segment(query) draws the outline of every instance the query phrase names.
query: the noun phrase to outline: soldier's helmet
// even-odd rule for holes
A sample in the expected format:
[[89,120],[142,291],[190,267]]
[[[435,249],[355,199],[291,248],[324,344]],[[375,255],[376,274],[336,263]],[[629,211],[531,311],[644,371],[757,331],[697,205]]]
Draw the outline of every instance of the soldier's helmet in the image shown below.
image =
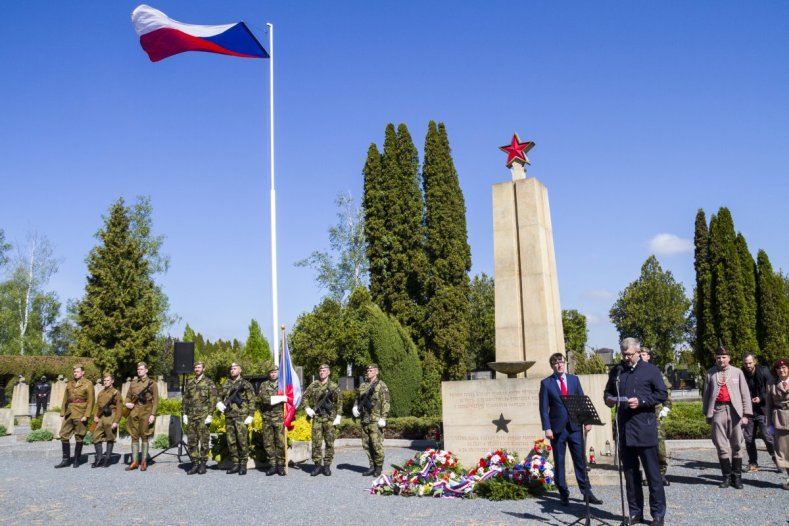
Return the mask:
[[47,379],[46,375],[42,375],[40,379],[41,382],[46,382],[47,380]]

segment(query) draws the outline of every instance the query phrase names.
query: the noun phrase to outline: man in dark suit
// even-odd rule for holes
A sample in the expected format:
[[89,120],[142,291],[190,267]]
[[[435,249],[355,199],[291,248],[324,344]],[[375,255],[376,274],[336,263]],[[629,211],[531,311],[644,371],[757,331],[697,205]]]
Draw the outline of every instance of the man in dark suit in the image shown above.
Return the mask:
[[[555,373],[541,381],[539,395],[541,423],[546,436],[551,442],[555,463],[554,469],[555,481],[559,490],[561,503],[565,505],[569,505],[569,490],[567,486],[565,474],[565,462],[566,446],[569,446],[578,486],[583,495],[588,497],[590,504],[602,504],[603,502],[592,494],[591,486],[586,475],[586,466],[583,448],[581,426],[570,421],[568,412],[562,399],[569,395],[584,395],[578,377],[565,372],[566,362],[562,353],[554,353],[548,361]],[[591,430],[591,425],[586,425],[586,431]]]
[[622,524],[631,525],[643,523],[644,496],[639,474],[639,458],[648,480],[650,508],[653,526],[663,526],[666,509],[665,491],[662,481],[658,456],[658,435],[655,406],[667,400],[667,390],[658,367],[640,359],[640,341],[635,338],[625,338],[621,343],[622,363],[612,369],[604,394],[606,404],[610,407],[617,405],[618,440],[627,492],[629,518]]

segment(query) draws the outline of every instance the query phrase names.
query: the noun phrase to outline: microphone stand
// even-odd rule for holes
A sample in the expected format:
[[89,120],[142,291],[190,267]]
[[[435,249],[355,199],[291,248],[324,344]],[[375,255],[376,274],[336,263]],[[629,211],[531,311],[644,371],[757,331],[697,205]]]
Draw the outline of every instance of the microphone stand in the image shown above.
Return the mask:
[[617,400],[615,414],[615,436],[617,460],[617,465],[618,469],[620,490],[621,508],[623,522],[628,520],[628,517],[625,513],[625,504],[623,482],[623,471],[621,451],[620,428],[620,419],[619,421],[620,405],[619,399],[620,397],[620,378],[622,370],[621,367],[618,371],[616,379],[616,390]]

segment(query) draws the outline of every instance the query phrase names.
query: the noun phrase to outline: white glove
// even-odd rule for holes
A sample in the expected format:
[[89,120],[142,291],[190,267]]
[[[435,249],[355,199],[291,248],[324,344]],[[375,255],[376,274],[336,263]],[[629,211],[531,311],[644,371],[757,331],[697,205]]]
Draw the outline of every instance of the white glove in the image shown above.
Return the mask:
[[338,427],[341,422],[341,416],[339,413],[334,420],[333,423],[333,424],[336,428],[337,425]]
[[216,403],[216,409],[223,413],[225,412],[226,407],[221,401]]
[[252,423],[253,419],[253,417],[251,416],[247,416],[249,417],[246,417],[243,423],[248,426],[249,425]]
[[384,418],[381,418],[380,420],[379,418],[378,425],[381,429],[382,428],[386,427],[386,422]]
[[208,415],[205,420],[205,425],[209,425],[211,424],[213,419],[212,415]]
[[286,402],[287,401],[287,397],[283,395],[278,395],[276,396],[272,396],[271,399],[271,405],[275,405]]
[[658,417],[661,419],[665,418],[668,414],[670,412],[670,408],[666,407],[663,407],[659,413]]
[[313,409],[309,407],[308,406],[305,410],[306,413],[309,418],[313,418],[315,415],[315,413]]
[[352,413],[355,418],[358,418],[360,415],[360,413],[357,406],[355,404],[352,409]]
[[182,417],[182,421],[184,425],[188,425],[188,416],[184,414]]
[[129,409],[134,409],[135,405],[134,403],[129,402],[124,405]]

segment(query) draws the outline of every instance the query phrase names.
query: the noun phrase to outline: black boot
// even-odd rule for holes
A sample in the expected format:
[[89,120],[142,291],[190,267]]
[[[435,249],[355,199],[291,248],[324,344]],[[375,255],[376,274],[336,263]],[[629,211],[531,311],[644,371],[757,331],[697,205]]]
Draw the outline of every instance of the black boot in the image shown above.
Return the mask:
[[247,470],[246,463],[244,463],[239,466],[239,475],[245,475],[247,474]]
[[62,461],[54,467],[57,468],[62,468],[67,467],[70,463],[70,442],[62,442]]
[[720,459],[721,470],[723,477],[723,481],[719,484],[719,488],[729,488],[730,482],[732,471],[732,464],[730,459]]
[[71,467],[78,468],[80,464],[80,459],[83,446],[83,443],[76,443],[75,446],[75,450],[74,459]]
[[102,466],[106,468],[110,466],[112,458],[112,454],[114,445],[114,442],[107,442],[106,446],[106,451],[102,460]]
[[361,474],[364,476],[369,476],[373,475],[375,471],[375,467],[374,466],[370,466],[368,470],[365,471]]
[[735,489],[743,489],[742,478],[742,458],[736,458],[732,460],[732,484]]
[[281,465],[277,467],[277,474],[280,476],[285,476],[286,474],[284,466]]
[[331,476],[332,474],[330,467],[330,465],[324,465],[322,471],[325,476]]
[[375,467],[372,475],[375,477],[377,477],[381,475],[382,473],[382,466],[380,465],[376,465]]
[[266,472],[266,476],[272,476],[276,474],[277,474],[277,469],[276,465],[271,465],[269,469]]
[[234,474],[239,473],[240,469],[240,465],[238,464],[234,464],[231,468],[226,471],[226,474]]
[[313,470],[312,469],[311,475],[312,477],[317,476],[321,474],[323,470],[322,466],[320,464],[316,463]]
[[198,460],[197,462],[193,462],[191,468],[188,472],[187,470],[187,475],[191,475],[198,474],[200,467],[201,464]]
[[91,465],[92,468],[96,468],[100,466],[103,458],[102,449],[102,443],[98,443],[94,444],[95,452],[95,456],[94,461]]
[[199,464],[198,474],[201,475],[207,474],[205,473],[207,472],[206,465],[206,461],[200,461]]

